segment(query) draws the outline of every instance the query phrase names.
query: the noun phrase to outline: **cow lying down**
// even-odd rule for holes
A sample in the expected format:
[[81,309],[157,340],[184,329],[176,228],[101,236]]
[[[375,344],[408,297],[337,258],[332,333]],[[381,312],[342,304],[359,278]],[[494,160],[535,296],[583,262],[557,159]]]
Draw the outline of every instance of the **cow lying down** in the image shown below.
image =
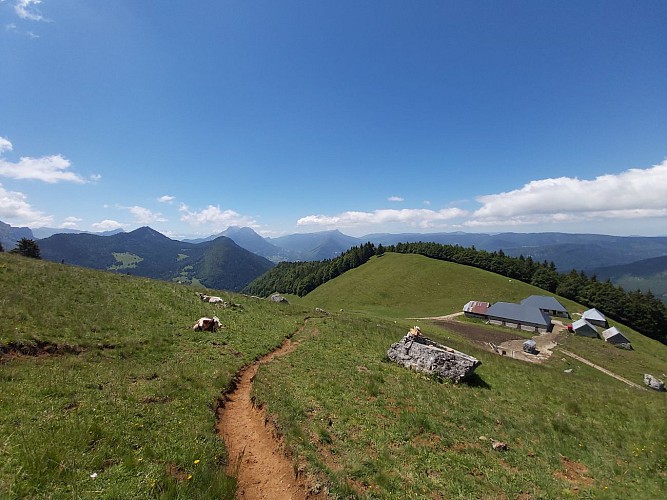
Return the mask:
[[202,317],[193,325],[192,329],[195,331],[205,331],[216,332],[218,328],[223,328],[218,317],[214,316],[212,318]]
[[205,302],[214,303],[220,303],[224,304],[225,301],[220,297],[214,296],[210,296],[202,293],[198,293],[199,298],[203,301]]

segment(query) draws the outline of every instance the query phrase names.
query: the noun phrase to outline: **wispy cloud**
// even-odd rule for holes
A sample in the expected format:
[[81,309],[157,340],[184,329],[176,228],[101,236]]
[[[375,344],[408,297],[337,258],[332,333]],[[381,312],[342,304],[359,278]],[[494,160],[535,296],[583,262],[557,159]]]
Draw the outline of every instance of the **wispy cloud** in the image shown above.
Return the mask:
[[646,169],[630,169],[618,174],[603,175],[591,180],[565,177],[552,178],[533,181],[516,190],[497,194],[480,196],[476,200],[483,205],[474,212],[468,225],[494,225],[502,221],[516,225],[549,221],[560,222],[564,221],[621,218],[625,219],[655,217],[664,217],[667,213],[667,160],[660,164]]
[[403,202],[404,200],[405,199],[399,196],[390,196],[388,199],[388,201],[393,202]]
[[167,220],[162,214],[158,212],[154,212],[147,208],[139,206],[133,206],[131,207],[123,207],[129,210],[134,216],[137,223],[143,224],[147,224],[155,222],[166,222]]
[[71,165],[70,161],[60,155],[53,155],[34,158],[32,157],[21,157],[18,162],[12,162],[2,157],[4,152],[13,150],[12,144],[7,138],[0,137],[0,176],[16,179],[29,179],[38,180],[49,183],[56,183],[61,181],[81,183],[87,182],[82,177],[75,173],[68,170]]
[[63,222],[59,227],[62,228],[71,229],[75,229],[79,227],[79,223],[82,222],[83,219],[73,216],[69,216],[71,217],[66,217]]
[[20,226],[42,227],[52,223],[53,217],[44,213],[34,209],[27,200],[27,196],[20,192],[6,190],[0,183],[0,220]]
[[46,19],[42,15],[37,7],[42,3],[42,0],[17,0],[14,9],[17,15],[22,19],[34,21],[45,21]]
[[124,228],[128,224],[124,224],[114,220],[106,219],[96,223],[94,223],[90,226],[97,231],[108,231],[116,229]]
[[181,204],[179,210],[183,213],[180,220],[194,226],[205,226],[212,230],[223,230],[230,226],[259,227],[254,218],[240,214],[230,209],[222,210],[218,207],[211,205],[199,211],[192,211],[186,204]]
[[161,203],[173,203],[175,199],[175,196],[167,195],[165,195],[158,198],[157,201]]
[[437,211],[428,209],[379,209],[371,212],[349,211],[333,216],[319,215],[311,215],[301,218],[297,222],[297,226],[353,227],[358,226],[378,226],[390,224],[402,224],[424,229],[438,226],[448,221],[466,216],[468,212],[458,208],[445,208]]
[[660,164],[644,169],[633,168],[620,173],[600,176],[590,180],[566,177],[544,179],[532,181],[520,188],[508,192],[479,196],[475,200],[481,205],[476,210],[470,211],[454,207],[439,210],[423,209],[381,209],[370,211],[348,211],[335,215],[309,215],[298,219],[297,226],[307,226],[375,229],[385,227],[450,228],[498,229],[502,227],[541,226],[552,224],[565,224],[661,218],[667,217],[667,159]]

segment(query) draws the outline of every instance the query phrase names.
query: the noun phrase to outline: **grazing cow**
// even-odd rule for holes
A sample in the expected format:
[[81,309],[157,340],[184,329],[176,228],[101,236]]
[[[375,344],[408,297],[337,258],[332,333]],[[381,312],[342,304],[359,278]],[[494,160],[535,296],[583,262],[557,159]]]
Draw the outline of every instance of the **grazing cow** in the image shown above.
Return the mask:
[[213,318],[202,317],[193,325],[192,329],[195,331],[205,331],[216,332],[218,328],[223,328],[219,320],[215,315]]

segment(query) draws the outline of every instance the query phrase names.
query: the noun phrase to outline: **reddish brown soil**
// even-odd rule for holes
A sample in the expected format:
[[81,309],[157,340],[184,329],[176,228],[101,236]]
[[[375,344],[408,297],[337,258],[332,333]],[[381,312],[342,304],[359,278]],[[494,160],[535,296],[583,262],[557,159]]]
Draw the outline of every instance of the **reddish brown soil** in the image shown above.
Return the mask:
[[227,472],[237,477],[238,485],[236,499],[291,499],[324,498],[324,494],[316,494],[305,479],[297,477],[294,464],[285,454],[282,442],[276,431],[268,421],[264,410],[255,406],[251,399],[252,381],[260,365],[294,350],[296,344],[287,339],[280,348],[244,369],[239,376],[236,388],[225,396],[225,403],[219,408],[217,430],[227,446],[229,458]]
[[433,323],[447,329],[455,332],[465,337],[470,340],[480,343],[485,344],[490,342],[497,345],[510,340],[525,340],[525,338],[510,331],[504,332],[493,330],[472,324],[463,323],[453,320],[440,320]]

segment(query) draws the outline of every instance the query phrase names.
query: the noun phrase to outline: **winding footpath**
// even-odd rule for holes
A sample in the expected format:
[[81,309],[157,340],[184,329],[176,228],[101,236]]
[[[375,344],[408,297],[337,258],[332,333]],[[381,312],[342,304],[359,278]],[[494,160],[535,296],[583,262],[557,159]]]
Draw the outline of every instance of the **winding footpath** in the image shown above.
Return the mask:
[[299,500],[318,497],[309,494],[306,482],[296,478],[293,463],[285,456],[281,440],[271,425],[266,423],[265,410],[255,407],[251,399],[252,382],[260,365],[293,351],[296,344],[287,338],[281,347],[247,367],[240,373],[238,383],[235,389],[226,395],[226,402],[218,410],[217,433],[223,438],[228,451],[229,459],[227,472],[237,478],[238,484],[236,498],[248,500],[262,499],[281,500]]

